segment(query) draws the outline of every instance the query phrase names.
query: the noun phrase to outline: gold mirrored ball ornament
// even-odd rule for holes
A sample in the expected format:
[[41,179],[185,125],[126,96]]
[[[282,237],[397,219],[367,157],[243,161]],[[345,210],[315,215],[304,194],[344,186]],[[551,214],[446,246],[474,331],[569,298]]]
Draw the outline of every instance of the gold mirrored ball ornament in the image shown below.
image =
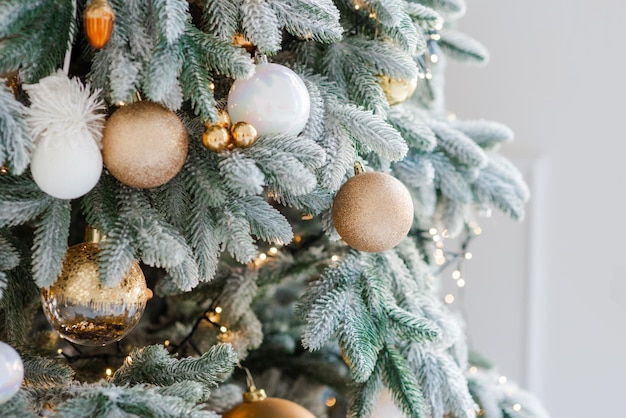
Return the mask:
[[238,122],[231,126],[231,133],[233,137],[233,143],[235,147],[244,148],[250,147],[255,143],[258,138],[257,130],[251,124],[244,122]]
[[147,287],[144,275],[137,262],[133,262],[129,271],[118,285],[113,287],[104,287],[100,281],[98,256],[100,244],[93,242],[86,242],[69,247],[64,260],[62,273],[51,287],[41,289],[41,299],[44,313],[53,328],[64,338],[77,344],[88,346],[101,346],[120,340],[139,322],[151,293]]
[[231,137],[229,132],[226,128],[215,125],[207,127],[203,133],[202,138],[202,143],[205,148],[213,152],[220,152],[224,150],[228,147],[231,142]]
[[366,172],[354,176],[344,183],[337,193],[333,202],[332,213],[334,224],[341,238],[351,247],[361,251],[372,252],[380,252],[393,248],[407,235],[413,222],[414,210],[412,199],[408,190],[400,181],[388,174],[380,172]]
[[146,101],[139,101],[121,107],[113,113],[106,123],[103,133],[102,144],[102,152],[104,164],[113,176],[126,185],[138,188],[153,188],[167,183],[178,173],[185,163],[188,149],[188,143],[186,130],[179,117],[173,112],[157,103]]
[[385,75],[379,76],[381,86],[389,104],[391,106],[402,103],[409,99],[415,91],[417,86],[418,78],[402,80],[395,79]]
[[220,109],[218,112],[218,119],[216,125],[223,128],[228,129],[230,128],[231,124],[231,120],[229,115],[226,110]]
[[279,398],[267,397],[262,389],[261,390],[253,389],[253,391],[244,393],[244,402],[223,414],[223,418],[316,418],[311,412],[294,402],[284,399]]

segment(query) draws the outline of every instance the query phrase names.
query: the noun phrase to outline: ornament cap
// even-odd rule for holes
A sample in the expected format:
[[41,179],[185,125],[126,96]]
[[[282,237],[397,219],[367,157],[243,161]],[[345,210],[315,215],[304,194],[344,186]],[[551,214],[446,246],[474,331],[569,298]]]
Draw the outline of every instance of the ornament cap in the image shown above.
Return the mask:
[[106,236],[102,234],[99,230],[92,226],[87,226],[85,229],[84,238],[85,242],[98,243],[104,240]]
[[264,400],[268,397],[264,389],[258,389],[253,385],[249,387],[249,391],[243,394],[243,398],[244,402],[255,402]]
[[354,166],[354,174],[356,175],[360,174],[365,173],[365,169],[363,165],[360,161],[355,161]]

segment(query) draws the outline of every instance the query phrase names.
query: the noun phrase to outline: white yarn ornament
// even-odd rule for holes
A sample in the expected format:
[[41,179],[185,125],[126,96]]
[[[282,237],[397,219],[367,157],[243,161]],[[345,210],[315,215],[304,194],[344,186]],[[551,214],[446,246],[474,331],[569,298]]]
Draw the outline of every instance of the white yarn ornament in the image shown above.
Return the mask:
[[58,199],[74,199],[86,194],[96,185],[101,175],[103,164],[100,149],[105,116],[103,102],[98,96],[99,91],[90,92],[89,85],[84,86],[78,78],[70,79],[61,70],[57,73],[42,79],[36,84],[23,86],[31,98],[31,105],[28,111],[27,121],[34,138],[35,146],[30,165],[32,175],[36,183],[46,193]]
[[263,63],[255,65],[255,72],[249,79],[239,79],[235,81],[230,90],[228,97],[228,112],[232,123],[246,122],[252,125],[259,135],[277,134],[292,135],[297,135],[303,130],[308,120],[310,112],[310,97],[307,88],[303,81],[294,71],[282,65],[273,63]]

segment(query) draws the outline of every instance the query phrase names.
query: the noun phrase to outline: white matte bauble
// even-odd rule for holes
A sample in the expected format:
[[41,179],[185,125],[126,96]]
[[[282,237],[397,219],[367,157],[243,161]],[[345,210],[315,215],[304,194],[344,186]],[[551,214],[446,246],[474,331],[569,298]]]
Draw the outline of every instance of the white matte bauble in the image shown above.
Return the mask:
[[4,342],[0,342],[0,404],[3,404],[13,397],[20,390],[24,375],[24,369],[22,360],[16,350],[12,347]]
[[246,122],[255,127],[258,135],[278,134],[297,135],[303,130],[308,120],[310,112],[310,99],[308,91],[302,79],[292,70],[282,65],[271,63],[263,63],[255,66],[255,73],[247,80],[236,80],[232,86],[228,96],[228,110],[232,123]]
[[36,184],[46,193],[56,198],[63,199],[72,199],[80,197],[87,193],[98,183],[103,167],[103,162],[101,153],[95,141],[89,139],[70,141],[60,138],[46,138],[48,139],[39,141],[32,156],[30,168]]

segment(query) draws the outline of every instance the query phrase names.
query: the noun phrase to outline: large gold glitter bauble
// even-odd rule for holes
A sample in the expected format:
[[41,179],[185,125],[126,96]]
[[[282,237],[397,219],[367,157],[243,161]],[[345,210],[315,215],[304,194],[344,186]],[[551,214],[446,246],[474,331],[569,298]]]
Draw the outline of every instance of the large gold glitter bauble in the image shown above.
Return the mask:
[[122,339],[140,320],[150,294],[143,273],[137,262],[133,262],[132,266],[119,285],[109,288],[102,285],[99,278],[98,260],[99,244],[90,242],[74,245],[68,249],[63,265],[63,271],[55,283],[50,288],[41,290],[41,295],[43,310],[52,327],[64,338],[77,344],[89,346],[102,346]]
[[390,106],[402,103],[412,96],[416,89],[417,85],[417,78],[404,80],[394,79],[384,75],[380,77],[380,84],[387,99]]
[[223,414],[223,418],[316,418],[313,414],[301,406],[293,402],[284,399],[276,398],[266,397],[263,390],[253,393],[247,392],[244,396],[244,402]]
[[213,152],[220,152],[226,149],[231,142],[231,138],[230,134],[227,129],[216,125],[205,128],[202,137],[202,142],[204,147],[209,150]]
[[332,213],[334,224],[341,238],[350,246],[360,251],[373,252],[381,252],[394,247],[406,236],[411,227],[414,214],[414,208],[410,194],[404,185],[398,180],[389,174],[378,172],[366,172],[354,176],[344,183],[336,195],[333,204]]
[[166,183],[174,177],[184,165],[188,149],[187,133],[183,124],[176,114],[157,103],[146,101],[140,101],[121,107],[115,111],[106,123],[102,141],[103,147],[102,152],[105,166],[118,180],[129,186],[139,188],[153,188]]
[[244,148],[250,147],[255,143],[258,138],[257,130],[250,124],[245,122],[238,122],[231,126],[231,131],[233,138],[233,142],[235,147]]

